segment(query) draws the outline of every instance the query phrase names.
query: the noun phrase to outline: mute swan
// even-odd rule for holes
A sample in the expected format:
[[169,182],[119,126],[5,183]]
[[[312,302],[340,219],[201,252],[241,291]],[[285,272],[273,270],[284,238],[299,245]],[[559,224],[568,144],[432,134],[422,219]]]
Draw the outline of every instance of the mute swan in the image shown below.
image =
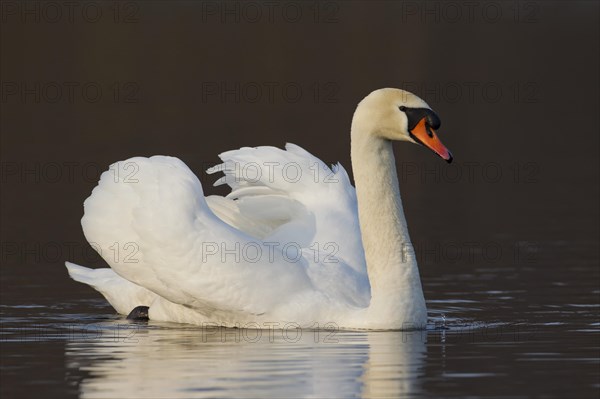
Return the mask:
[[204,196],[200,181],[180,159],[164,156],[136,157],[114,164],[102,175],[98,185],[84,204],[83,229],[86,238],[112,268],[90,269],[67,262],[68,272],[73,279],[88,284],[103,294],[118,313],[127,314],[140,305],[151,320],[168,321],[201,325],[250,328],[279,328],[410,329],[425,328],[427,313],[415,256],[411,246],[401,201],[391,140],[419,143],[431,149],[446,161],[451,162],[452,155],[436,136],[439,118],[424,101],[411,93],[398,89],[385,88],[374,91],[360,102],[353,116],[351,128],[351,156],[356,189],[351,185],[347,172],[340,164],[330,167],[297,145],[287,144],[284,150],[272,147],[243,148],[219,154],[223,163],[206,171],[225,173],[214,185],[227,184],[233,189],[227,197]]

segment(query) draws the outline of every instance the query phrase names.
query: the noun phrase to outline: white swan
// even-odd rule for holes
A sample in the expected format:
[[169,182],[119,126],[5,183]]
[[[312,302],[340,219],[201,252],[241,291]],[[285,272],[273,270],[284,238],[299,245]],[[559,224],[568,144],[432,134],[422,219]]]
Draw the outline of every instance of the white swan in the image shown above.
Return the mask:
[[148,306],[149,319],[204,325],[255,328],[284,328],[291,325],[307,328],[337,327],[345,329],[422,329],[428,319],[416,260],[411,245],[402,207],[391,139],[424,144],[450,163],[453,157],[434,134],[440,123],[437,116],[423,100],[404,90],[386,88],[374,91],[360,102],[353,116],[351,131],[351,154],[356,190],[352,187],[345,169],[339,164],[329,168],[320,160],[296,145],[286,144],[286,150],[270,147],[244,148],[221,154],[222,164],[207,171],[225,173],[215,184],[228,184],[233,191],[226,197],[204,196],[200,181],[183,162],[176,158],[161,156],[132,158],[112,165],[84,204],[83,229],[86,238],[108,263],[112,269],[90,269],[66,262],[70,276],[99,290],[119,313],[127,314],[138,305]]

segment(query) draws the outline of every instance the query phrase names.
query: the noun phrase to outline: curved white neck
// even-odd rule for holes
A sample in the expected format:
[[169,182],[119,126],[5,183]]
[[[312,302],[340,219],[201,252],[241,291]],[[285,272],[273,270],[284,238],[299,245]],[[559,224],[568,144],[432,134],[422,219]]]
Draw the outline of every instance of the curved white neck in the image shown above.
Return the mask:
[[426,323],[426,309],[416,260],[407,228],[401,200],[392,143],[361,128],[361,124],[353,120],[351,136],[351,154],[358,204],[359,220],[372,294],[371,301],[367,314],[371,324],[384,323],[388,326],[391,322],[398,328],[418,328]]

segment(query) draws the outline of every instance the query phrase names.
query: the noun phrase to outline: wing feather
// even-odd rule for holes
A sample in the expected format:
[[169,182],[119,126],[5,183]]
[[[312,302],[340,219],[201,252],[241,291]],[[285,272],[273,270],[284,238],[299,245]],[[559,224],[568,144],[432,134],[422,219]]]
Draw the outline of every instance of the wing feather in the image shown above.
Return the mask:
[[[345,170],[339,165],[330,168],[317,158],[298,146],[289,143],[284,150],[272,147],[243,148],[221,154],[222,164],[210,169],[208,173],[221,172],[225,175],[214,184],[228,184],[233,191],[226,197],[205,197],[199,180],[181,160],[170,157],[133,158],[115,164],[103,174],[99,183],[85,203],[85,214],[82,223],[85,235],[119,276],[169,301],[214,318],[239,320],[241,316],[273,313],[286,302],[301,310],[302,304],[318,297],[336,305],[365,305],[368,301],[370,292],[358,224],[355,193]],[[297,244],[301,256],[290,262],[289,254],[279,249],[291,243]],[[315,171],[322,172],[323,178],[316,178]]]

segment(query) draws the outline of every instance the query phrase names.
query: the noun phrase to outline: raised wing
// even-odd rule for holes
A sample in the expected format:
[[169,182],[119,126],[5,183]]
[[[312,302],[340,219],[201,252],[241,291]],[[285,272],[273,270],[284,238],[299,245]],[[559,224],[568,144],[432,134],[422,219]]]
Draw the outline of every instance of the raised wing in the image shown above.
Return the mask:
[[274,147],[243,148],[219,154],[223,163],[209,169],[207,173],[224,172],[223,176],[214,185],[228,184],[233,191],[221,202],[229,201],[241,217],[231,218],[215,209],[215,213],[235,226],[252,234],[252,225],[268,226],[260,236],[266,239],[301,241],[302,248],[314,247],[315,252],[320,245],[320,255],[343,262],[357,272],[366,274],[366,266],[359,228],[355,190],[344,168],[339,164],[329,167],[319,159],[297,145],[288,143],[285,150]]
[[297,168],[303,175],[292,178],[249,177],[225,167],[222,182],[226,182],[234,189],[227,199],[205,199],[200,182],[184,163],[173,157],[132,158],[115,164],[103,174],[99,183],[85,203],[85,214],[81,222],[86,237],[117,274],[175,304],[179,304],[215,319],[239,319],[244,315],[269,314],[285,304],[288,309],[291,302],[299,309],[312,303],[343,305],[365,305],[369,296],[369,290],[357,221],[354,191],[343,168],[329,169],[334,181],[320,181],[306,175],[311,167],[327,168],[322,162],[298,147],[289,144],[286,151],[270,147],[232,151],[220,155],[226,165],[236,161],[243,171],[249,171],[249,162],[272,167],[274,173]]

